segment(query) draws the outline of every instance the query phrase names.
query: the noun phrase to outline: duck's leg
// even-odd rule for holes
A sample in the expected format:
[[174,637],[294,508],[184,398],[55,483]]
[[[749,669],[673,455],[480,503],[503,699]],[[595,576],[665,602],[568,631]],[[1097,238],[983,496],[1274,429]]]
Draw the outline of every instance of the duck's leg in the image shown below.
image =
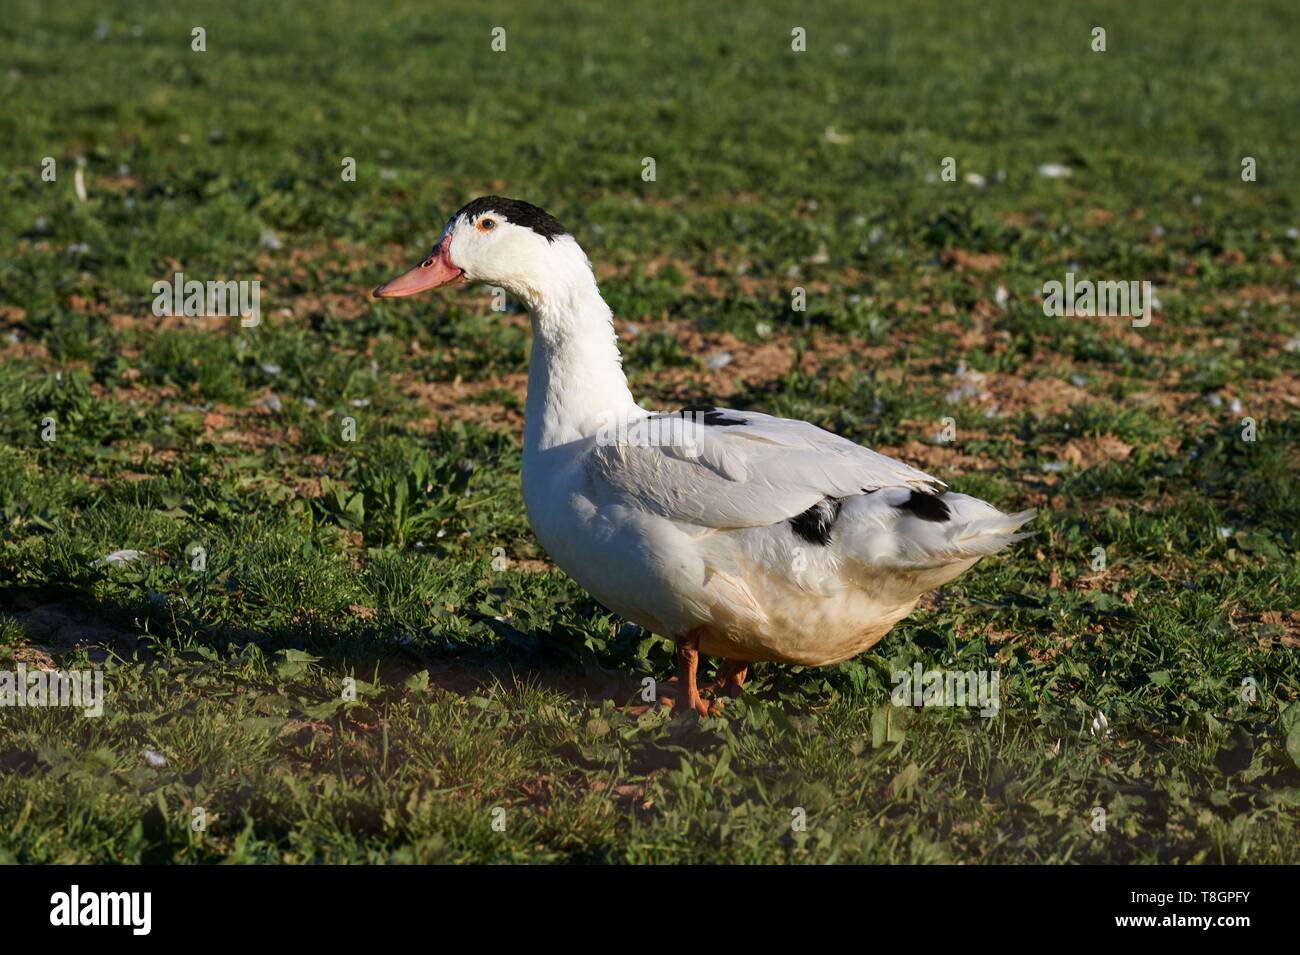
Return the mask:
[[683,694],[676,699],[678,711],[693,709],[701,716],[710,715],[710,706],[702,699],[697,687],[697,677],[699,654],[699,634],[693,631],[678,641],[679,676]]
[[724,660],[720,667],[713,687],[715,694],[735,698],[739,696],[748,671],[748,662],[732,660]]

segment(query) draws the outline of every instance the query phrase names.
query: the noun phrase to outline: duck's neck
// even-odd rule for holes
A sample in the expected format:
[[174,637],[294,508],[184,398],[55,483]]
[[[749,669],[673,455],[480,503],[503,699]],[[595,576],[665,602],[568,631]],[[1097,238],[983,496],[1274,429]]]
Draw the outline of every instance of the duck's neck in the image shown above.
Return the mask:
[[525,456],[589,438],[618,421],[637,416],[640,411],[632,396],[622,366],[610,308],[603,299],[584,256],[583,266],[548,284],[549,288],[526,296],[532,319],[532,340],[525,417]]

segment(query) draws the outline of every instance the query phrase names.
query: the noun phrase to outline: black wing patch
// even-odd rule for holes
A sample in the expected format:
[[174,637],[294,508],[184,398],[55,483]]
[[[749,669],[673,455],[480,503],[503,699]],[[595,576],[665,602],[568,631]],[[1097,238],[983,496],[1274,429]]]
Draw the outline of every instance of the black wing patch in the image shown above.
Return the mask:
[[464,214],[472,221],[486,212],[496,212],[513,224],[529,228],[549,241],[569,233],[557,219],[538,207],[524,201],[496,196],[484,196],[475,199],[463,206],[452,218],[453,220]]
[[686,418],[689,414],[697,421],[701,421],[708,426],[743,426],[748,425],[748,420],[730,415],[724,411],[710,405],[699,404],[688,406],[673,414]]
[[929,521],[940,522],[949,520],[951,515],[948,506],[939,496],[918,490],[912,490],[907,501],[896,506],[900,509],[912,511],[918,518]]
[[824,546],[832,541],[831,531],[840,514],[842,506],[841,500],[827,497],[800,514],[788,520],[795,534],[808,542]]

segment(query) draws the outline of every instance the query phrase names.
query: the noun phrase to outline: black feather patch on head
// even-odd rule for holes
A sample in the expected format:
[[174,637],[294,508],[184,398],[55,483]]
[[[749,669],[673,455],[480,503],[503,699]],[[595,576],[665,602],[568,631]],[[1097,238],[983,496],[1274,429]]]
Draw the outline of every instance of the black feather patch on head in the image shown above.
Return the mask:
[[824,546],[831,542],[831,531],[841,511],[842,503],[839,499],[827,497],[800,514],[789,520],[794,533],[806,541]]
[[896,506],[900,509],[911,510],[919,519],[936,522],[948,521],[950,517],[950,510],[947,504],[937,495],[912,489],[908,501]]
[[452,216],[453,221],[463,215],[467,216],[471,222],[487,212],[494,212],[512,224],[528,228],[544,238],[549,242],[560,236],[568,234],[567,230],[551,215],[538,207],[524,201],[496,196],[483,196],[475,199],[465,205]]

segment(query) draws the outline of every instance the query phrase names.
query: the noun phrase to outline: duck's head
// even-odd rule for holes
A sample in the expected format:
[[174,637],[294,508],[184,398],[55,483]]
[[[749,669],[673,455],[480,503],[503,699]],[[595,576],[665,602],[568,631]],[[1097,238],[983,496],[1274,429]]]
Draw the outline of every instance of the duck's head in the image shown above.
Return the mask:
[[448,284],[469,281],[501,286],[529,301],[541,301],[551,287],[576,265],[591,276],[586,258],[572,237],[554,217],[525,201],[487,195],[467,203],[450,218],[430,253],[415,267],[373,290],[376,298],[403,297]]

